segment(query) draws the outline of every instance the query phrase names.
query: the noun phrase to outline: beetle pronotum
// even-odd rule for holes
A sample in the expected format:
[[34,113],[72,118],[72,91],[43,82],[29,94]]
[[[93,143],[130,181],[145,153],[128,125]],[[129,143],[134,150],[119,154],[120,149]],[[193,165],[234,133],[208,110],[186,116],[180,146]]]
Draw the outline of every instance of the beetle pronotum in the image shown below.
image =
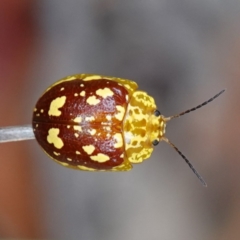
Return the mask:
[[145,92],[137,90],[138,86],[135,82],[125,79],[110,77],[100,75],[82,74],[65,77],[54,84],[45,91],[36,104],[33,113],[32,125],[14,127],[0,128],[0,142],[18,141],[37,138],[36,139],[47,155],[57,162],[64,166],[76,169],[90,171],[127,171],[131,169],[133,163],[140,163],[151,156],[154,147],[162,140],[166,142],[174,148],[181,156],[196,175],[205,187],[206,183],[190,162],[175,145],[166,138],[165,133],[166,123],[170,120],[181,116],[202,107],[212,101],[226,90],[221,91],[213,97],[197,106],[181,113],[170,117],[164,117],[157,109],[154,99]]

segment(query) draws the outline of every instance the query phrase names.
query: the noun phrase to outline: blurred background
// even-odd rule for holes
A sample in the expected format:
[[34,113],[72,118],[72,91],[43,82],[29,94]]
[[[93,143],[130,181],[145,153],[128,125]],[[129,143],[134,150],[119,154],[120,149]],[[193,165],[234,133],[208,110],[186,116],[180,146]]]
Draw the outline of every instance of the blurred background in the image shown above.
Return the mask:
[[195,106],[208,99],[221,90],[227,87],[227,92],[211,104],[197,111],[168,123],[167,136],[191,161],[208,183],[208,188],[202,187],[199,182],[178,154],[165,143],[160,143],[149,160],[139,165],[135,165],[132,171],[124,173],[93,173],[76,171],[62,167],[49,159],[42,151],[35,141],[0,144],[0,238],[31,239],[137,240],[176,240],[192,239],[197,240],[236,240],[240,238],[240,161],[240,130],[239,126],[240,114],[239,103],[240,95],[240,1],[149,0],[145,1],[133,0],[66,0],[62,1],[0,0],[0,126],[27,124],[31,122],[32,110],[39,97],[50,84],[67,75],[78,73],[94,73],[131,79],[138,82],[140,89],[144,90],[154,97],[160,111],[166,116],[174,114]]

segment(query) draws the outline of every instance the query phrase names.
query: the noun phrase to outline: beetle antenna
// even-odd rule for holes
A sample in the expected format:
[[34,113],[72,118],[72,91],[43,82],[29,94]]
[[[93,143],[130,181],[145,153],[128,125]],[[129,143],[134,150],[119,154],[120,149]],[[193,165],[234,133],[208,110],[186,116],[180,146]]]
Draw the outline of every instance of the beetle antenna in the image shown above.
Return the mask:
[[179,155],[183,158],[190,168],[194,173],[200,181],[201,182],[203,186],[207,187],[207,185],[203,178],[201,176],[193,166],[190,162],[176,146],[168,139],[164,137],[164,138],[161,139],[164,140],[166,142],[177,151]]
[[170,117],[164,118],[166,122],[167,121],[168,121],[174,118],[177,118],[181,116],[196,110],[211,102],[218,97],[223,93],[224,93],[226,89],[224,89],[217,94],[208,100],[199,105],[195,107],[190,109],[178,114],[174,115]]

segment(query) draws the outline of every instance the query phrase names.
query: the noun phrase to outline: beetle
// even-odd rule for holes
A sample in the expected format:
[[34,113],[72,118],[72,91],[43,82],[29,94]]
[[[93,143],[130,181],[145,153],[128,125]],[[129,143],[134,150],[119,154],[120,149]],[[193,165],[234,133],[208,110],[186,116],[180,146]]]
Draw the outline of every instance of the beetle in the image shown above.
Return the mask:
[[177,115],[170,117],[164,117],[157,108],[154,99],[145,92],[138,89],[137,83],[131,80],[100,75],[86,74],[78,74],[65,77],[52,85],[46,90],[37,102],[33,112],[32,125],[36,140],[40,145],[48,156],[63,166],[80,170],[93,171],[127,171],[132,169],[132,164],[140,163],[147,159],[151,156],[153,149],[160,141],[164,141],[168,143],[180,154],[204,185],[207,185],[202,178],[183,154],[165,137],[166,123],[173,118],[181,116],[205,105],[220,95],[224,90],[219,93],[212,98],[200,105]]

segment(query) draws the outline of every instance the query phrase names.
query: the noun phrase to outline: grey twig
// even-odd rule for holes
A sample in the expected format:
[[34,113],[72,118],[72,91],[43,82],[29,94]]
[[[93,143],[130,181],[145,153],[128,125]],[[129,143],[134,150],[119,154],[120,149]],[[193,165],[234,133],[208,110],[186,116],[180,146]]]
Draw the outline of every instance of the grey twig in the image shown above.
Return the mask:
[[31,125],[25,125],[21,126],[14,126],[4,127],[0,127],[0,143],[16,141],[30,140],[35,138],[32,127]]

